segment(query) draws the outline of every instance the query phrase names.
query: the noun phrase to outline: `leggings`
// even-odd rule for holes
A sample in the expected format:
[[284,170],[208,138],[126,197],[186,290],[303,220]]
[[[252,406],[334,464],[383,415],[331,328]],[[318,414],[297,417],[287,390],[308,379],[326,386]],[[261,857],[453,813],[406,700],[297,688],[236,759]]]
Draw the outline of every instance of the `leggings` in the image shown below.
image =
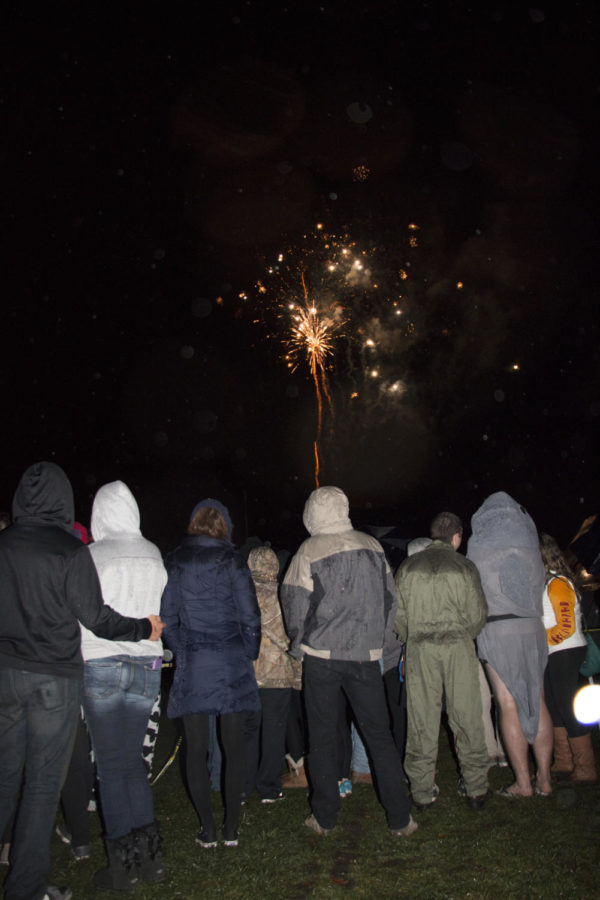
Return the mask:
[[[209,738],[209,714],[192,714],[183,717],[183,722],[186,740],[186,773],[189,792],[202,828],[209,837],[214,838],[215,830],[212,808],[210,778],[207,759]],[[226,839],[235,838],[237,834],[244,777],[244,737],[243,726],[246,712],[239,712],[218,715],[218,725],[223,754],[224,778],[224,806],[225,810],[223,833]]]
[[569,738],[575,738],[583,736],[589,732],[589,727],[580,724],[575,717],[573,710],[573,700],[577,691],[585,682],[579,671],[585,657],[586,646],[555,651],[549,654],[544,679],[544,689],[545,699],[554,727],[565,727]]

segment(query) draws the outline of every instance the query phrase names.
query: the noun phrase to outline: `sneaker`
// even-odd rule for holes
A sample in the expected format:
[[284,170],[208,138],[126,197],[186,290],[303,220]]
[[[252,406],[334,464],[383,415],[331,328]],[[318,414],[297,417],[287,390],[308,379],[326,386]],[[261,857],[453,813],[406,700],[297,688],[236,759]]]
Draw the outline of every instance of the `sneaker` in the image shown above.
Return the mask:
[[55,886],[47,886],[45,895],[43,896],[42,900],[71,900],[73,895],[71,889],[67,887],[59,888]]
[[390,829],[392,835],[396,837],[407,837],[413,834],[418,828],[418,824],[409,815],[409,821],[407,825],[400,829]]
[[200,846],[206,849],[213,848],[217,848],[217,843],[216,839],[214,835],[209,835],[206,831],[201,830],[195,840]]
[[326,836],[334,829],[329,828],[325,828],[320,825],[317,820],[313,813],[305,820],[304,824],[318,834]]
[[72,854],[75,860],[78,861],[84,860],[90,858],[91,854],[91,845],[79,845],[77,846],[72,846]]
[[223,839],[223,845],[226,847],[238,847],[238,834],[237,830],[227,832],[224,828],[222,833]]
[[348,779],[343,779],[338,782],[340,797],[344,798],[352,794],[352,782]]
[[280,792],[277,796],[273,797],[265,797],[261,799],[261,804],[265,805],[269,805],[285,799],[283,792]]
[[56,827],[55,831],[57,835],[64,844],[71,846],[72,853],[75,860],[79,861],[90,858],[91,854],[91,845],[80,845],[72,846],[72,836],[64,823],[59,823]]
[[72,844],[72,836],[66,827],[65,823],[59,823],[56,827],[55,832],[62,842],[68,845]]
[[489,790],[483,794],[474,796],[466,796],[467,805],[474,810],[478,810],[482,808],[486,802],[490,799],[493,794]]
[[419,812],[423,813],[432,807],[435,801],[435,799],[427,803],[420,803],[413,800],[412,803],[413,807]]

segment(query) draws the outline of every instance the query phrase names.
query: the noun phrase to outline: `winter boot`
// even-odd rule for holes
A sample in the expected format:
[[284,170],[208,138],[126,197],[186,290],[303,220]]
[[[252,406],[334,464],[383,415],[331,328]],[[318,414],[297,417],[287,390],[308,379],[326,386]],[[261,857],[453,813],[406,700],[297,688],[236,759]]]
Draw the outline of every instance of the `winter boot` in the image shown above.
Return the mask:
[[568,780],[569,783],[597,783],[597,774],[591,738],[591,734],[589,732],[583,736],[576,738],[568,738],[568,742],[570,746],[574,763],[574,769]]
[[568,777],[573,771],[574,766],[570,743],[568,737],[566,727],[553,727],[553,762],[551,768],[551,776],[558,779],[563,779]]
[[97,871],[94,875],[94,885],[97,890],[109,890],[129,892],[133,891],[138,880],[135,858],[135,849],[134,836],[132,832],[115,840],[105,839],[108,861],[108,867]]
[[309,787],[305,771],[303,756],[296,762],[288,755],[286,755],[286,760],[288,764],[289,773],[282,777],[282,789],[297,788],[307,788]]
[[137,872],[140,879],[148,883],[154,883],[164,881],[165,873],[162,860],[162,836],[157,822],[153,822],[148,825],[134,830]]

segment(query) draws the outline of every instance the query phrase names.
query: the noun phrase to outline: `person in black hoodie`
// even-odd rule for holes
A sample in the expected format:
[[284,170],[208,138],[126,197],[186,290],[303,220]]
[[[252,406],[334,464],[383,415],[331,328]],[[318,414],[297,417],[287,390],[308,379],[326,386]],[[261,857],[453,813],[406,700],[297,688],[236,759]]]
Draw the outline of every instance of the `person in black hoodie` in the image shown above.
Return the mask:
[[70,757],[81,700],[83,665],[79,622],[101,637],[125,640],[158,639],[164,627],[158,615],[139,619],[124,617],[104,604],[97,572],[87,547],[71,533],[75,514],[72,487],[64,471],[52,462],[39,462],[29,467],[21,477],[13,502],[13,526],[0,534],[0,754],[0,834],[14,809],[21,787],[10,859],[10,871],[4,883],[5,900],[37,900],[71,898],[71,890],[47,886],[50,838],[62,780]]

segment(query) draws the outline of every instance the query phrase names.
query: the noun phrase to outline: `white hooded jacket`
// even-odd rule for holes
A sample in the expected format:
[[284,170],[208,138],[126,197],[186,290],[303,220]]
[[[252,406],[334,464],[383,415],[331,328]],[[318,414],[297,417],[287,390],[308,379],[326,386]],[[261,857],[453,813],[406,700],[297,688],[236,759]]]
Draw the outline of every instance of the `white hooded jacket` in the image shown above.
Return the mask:
[[[135,617],[144,617],[150,614],[159,614],[162,593],[167,581],[167,575],[159,549],[141,535],[140,516],[136,501],[128,487],[119,480],[100,487],[95,497],[92,509],[91,530],[94,541],[89,547],[100,580],[104,601],[123,615]],[[162,642],[143,640],[136,643],[107,640],[98,637],[82,626],[82,651],[84,660],[88,660],[121,655],[155,657],[162,655]]]

